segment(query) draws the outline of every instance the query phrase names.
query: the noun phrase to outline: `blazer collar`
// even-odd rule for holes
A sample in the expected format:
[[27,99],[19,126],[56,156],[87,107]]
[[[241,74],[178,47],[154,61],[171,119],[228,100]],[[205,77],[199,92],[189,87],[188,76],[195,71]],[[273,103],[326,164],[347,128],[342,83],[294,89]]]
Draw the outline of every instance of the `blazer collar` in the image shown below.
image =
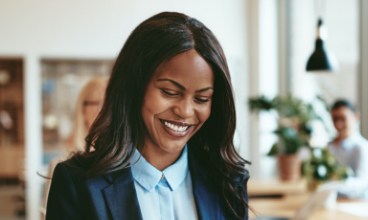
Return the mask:
[[120,219],[129,220],[142,220],[142,217],[136,193],[133,179],[130,167],[106,175],[102,178],[98,178],[90,180],[88,184],[90,191],[92,195],[92,199],[97,213],[98,219],[107,219],[122,220]]
[[[132,175],[131,168],[127,168],[107,174],[103,177],[96,178],[88,180],[87,184],[90,192],[96,213],[99,219],[103,220],[107,219],[122,220],[142,220],[142,217],[134,184],[134,180]],[[225,219],[225,215],[221,206],[220,200],[216,191],[208,178],[207,173],[195,158],[189,147],[188,152],[189,168],[192,180],[193,192],[199,219],[202,220],[214,220]]]

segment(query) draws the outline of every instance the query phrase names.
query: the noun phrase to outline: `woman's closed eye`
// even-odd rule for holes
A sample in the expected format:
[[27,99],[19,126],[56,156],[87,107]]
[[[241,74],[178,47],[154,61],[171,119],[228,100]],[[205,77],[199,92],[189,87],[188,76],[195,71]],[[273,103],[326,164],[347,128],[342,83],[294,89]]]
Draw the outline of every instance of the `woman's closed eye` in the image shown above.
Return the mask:
[[205,103],[210,101],[211,99],[211,97],[195,97],[195,101],[198,103]]
[[[160,89],[161,93],[168,97],[177,97],[182,95],[182,93],[174,90],[166,89]],[[195,102],[200,104],[209,102],[211,100],[211,96],[198,96],[194,97],[194,99]]]
[[163,94],[169,97],[174,97],[180,95],[180,93],[173,90],[164,89],[160,89]]

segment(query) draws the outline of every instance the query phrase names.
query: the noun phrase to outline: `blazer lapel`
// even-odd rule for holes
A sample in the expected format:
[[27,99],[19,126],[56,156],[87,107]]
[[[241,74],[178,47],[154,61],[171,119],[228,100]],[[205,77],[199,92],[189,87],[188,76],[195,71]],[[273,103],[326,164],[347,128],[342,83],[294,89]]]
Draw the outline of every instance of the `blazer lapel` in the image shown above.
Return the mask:
[[[95,188],[92,200],[94,200],[94,203],[99,205],[96,209],[97,214],[101,220],[109,219],[120,220],[142,220],[140,209],[136,193],[133,179],[130,168],[129,168],[114,172],[105,176],[94,181],[89,184],[91,188]],[[105,184],[101,184],[102,181]]]
[[210,182],[207,177],[206,173],[198,164],[194,159],[193,154],[189,159],[189,164],[192,181],[193,189],[194,196],[197,208],[199,219],[204,220],[212,220],[225,219],[223,211],[221,207],[219,198],[218,198],[217,194],[211,186]]

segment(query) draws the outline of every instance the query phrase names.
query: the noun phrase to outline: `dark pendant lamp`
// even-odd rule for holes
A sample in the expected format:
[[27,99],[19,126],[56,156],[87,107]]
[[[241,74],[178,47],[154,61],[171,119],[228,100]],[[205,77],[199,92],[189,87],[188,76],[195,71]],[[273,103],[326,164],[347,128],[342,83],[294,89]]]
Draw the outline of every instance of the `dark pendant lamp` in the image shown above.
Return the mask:
[[327,51],[324,46],[325,34],[323,27],[323,23],[321,18],[318,19],[317,28],[317,38],[315,42],[315,49],[311,56],[309,58],[307,62],[306,69],[306,71],[316,71],[316,72],[320,71],[333,72],[335,69],[335,62],[333,58]]

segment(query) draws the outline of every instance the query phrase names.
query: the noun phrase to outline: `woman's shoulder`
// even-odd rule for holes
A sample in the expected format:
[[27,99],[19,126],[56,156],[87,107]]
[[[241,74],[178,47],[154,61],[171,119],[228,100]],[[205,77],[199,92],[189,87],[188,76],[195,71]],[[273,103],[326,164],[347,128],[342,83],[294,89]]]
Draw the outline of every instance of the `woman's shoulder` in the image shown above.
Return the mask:
[[87,167],[80,158],[74,156],[72,157],[62,161],[60,161],[56,164],[54,173],[55,172],[66,172],[70,175],[77,176],[83,176],[85,175],[87,171]]

